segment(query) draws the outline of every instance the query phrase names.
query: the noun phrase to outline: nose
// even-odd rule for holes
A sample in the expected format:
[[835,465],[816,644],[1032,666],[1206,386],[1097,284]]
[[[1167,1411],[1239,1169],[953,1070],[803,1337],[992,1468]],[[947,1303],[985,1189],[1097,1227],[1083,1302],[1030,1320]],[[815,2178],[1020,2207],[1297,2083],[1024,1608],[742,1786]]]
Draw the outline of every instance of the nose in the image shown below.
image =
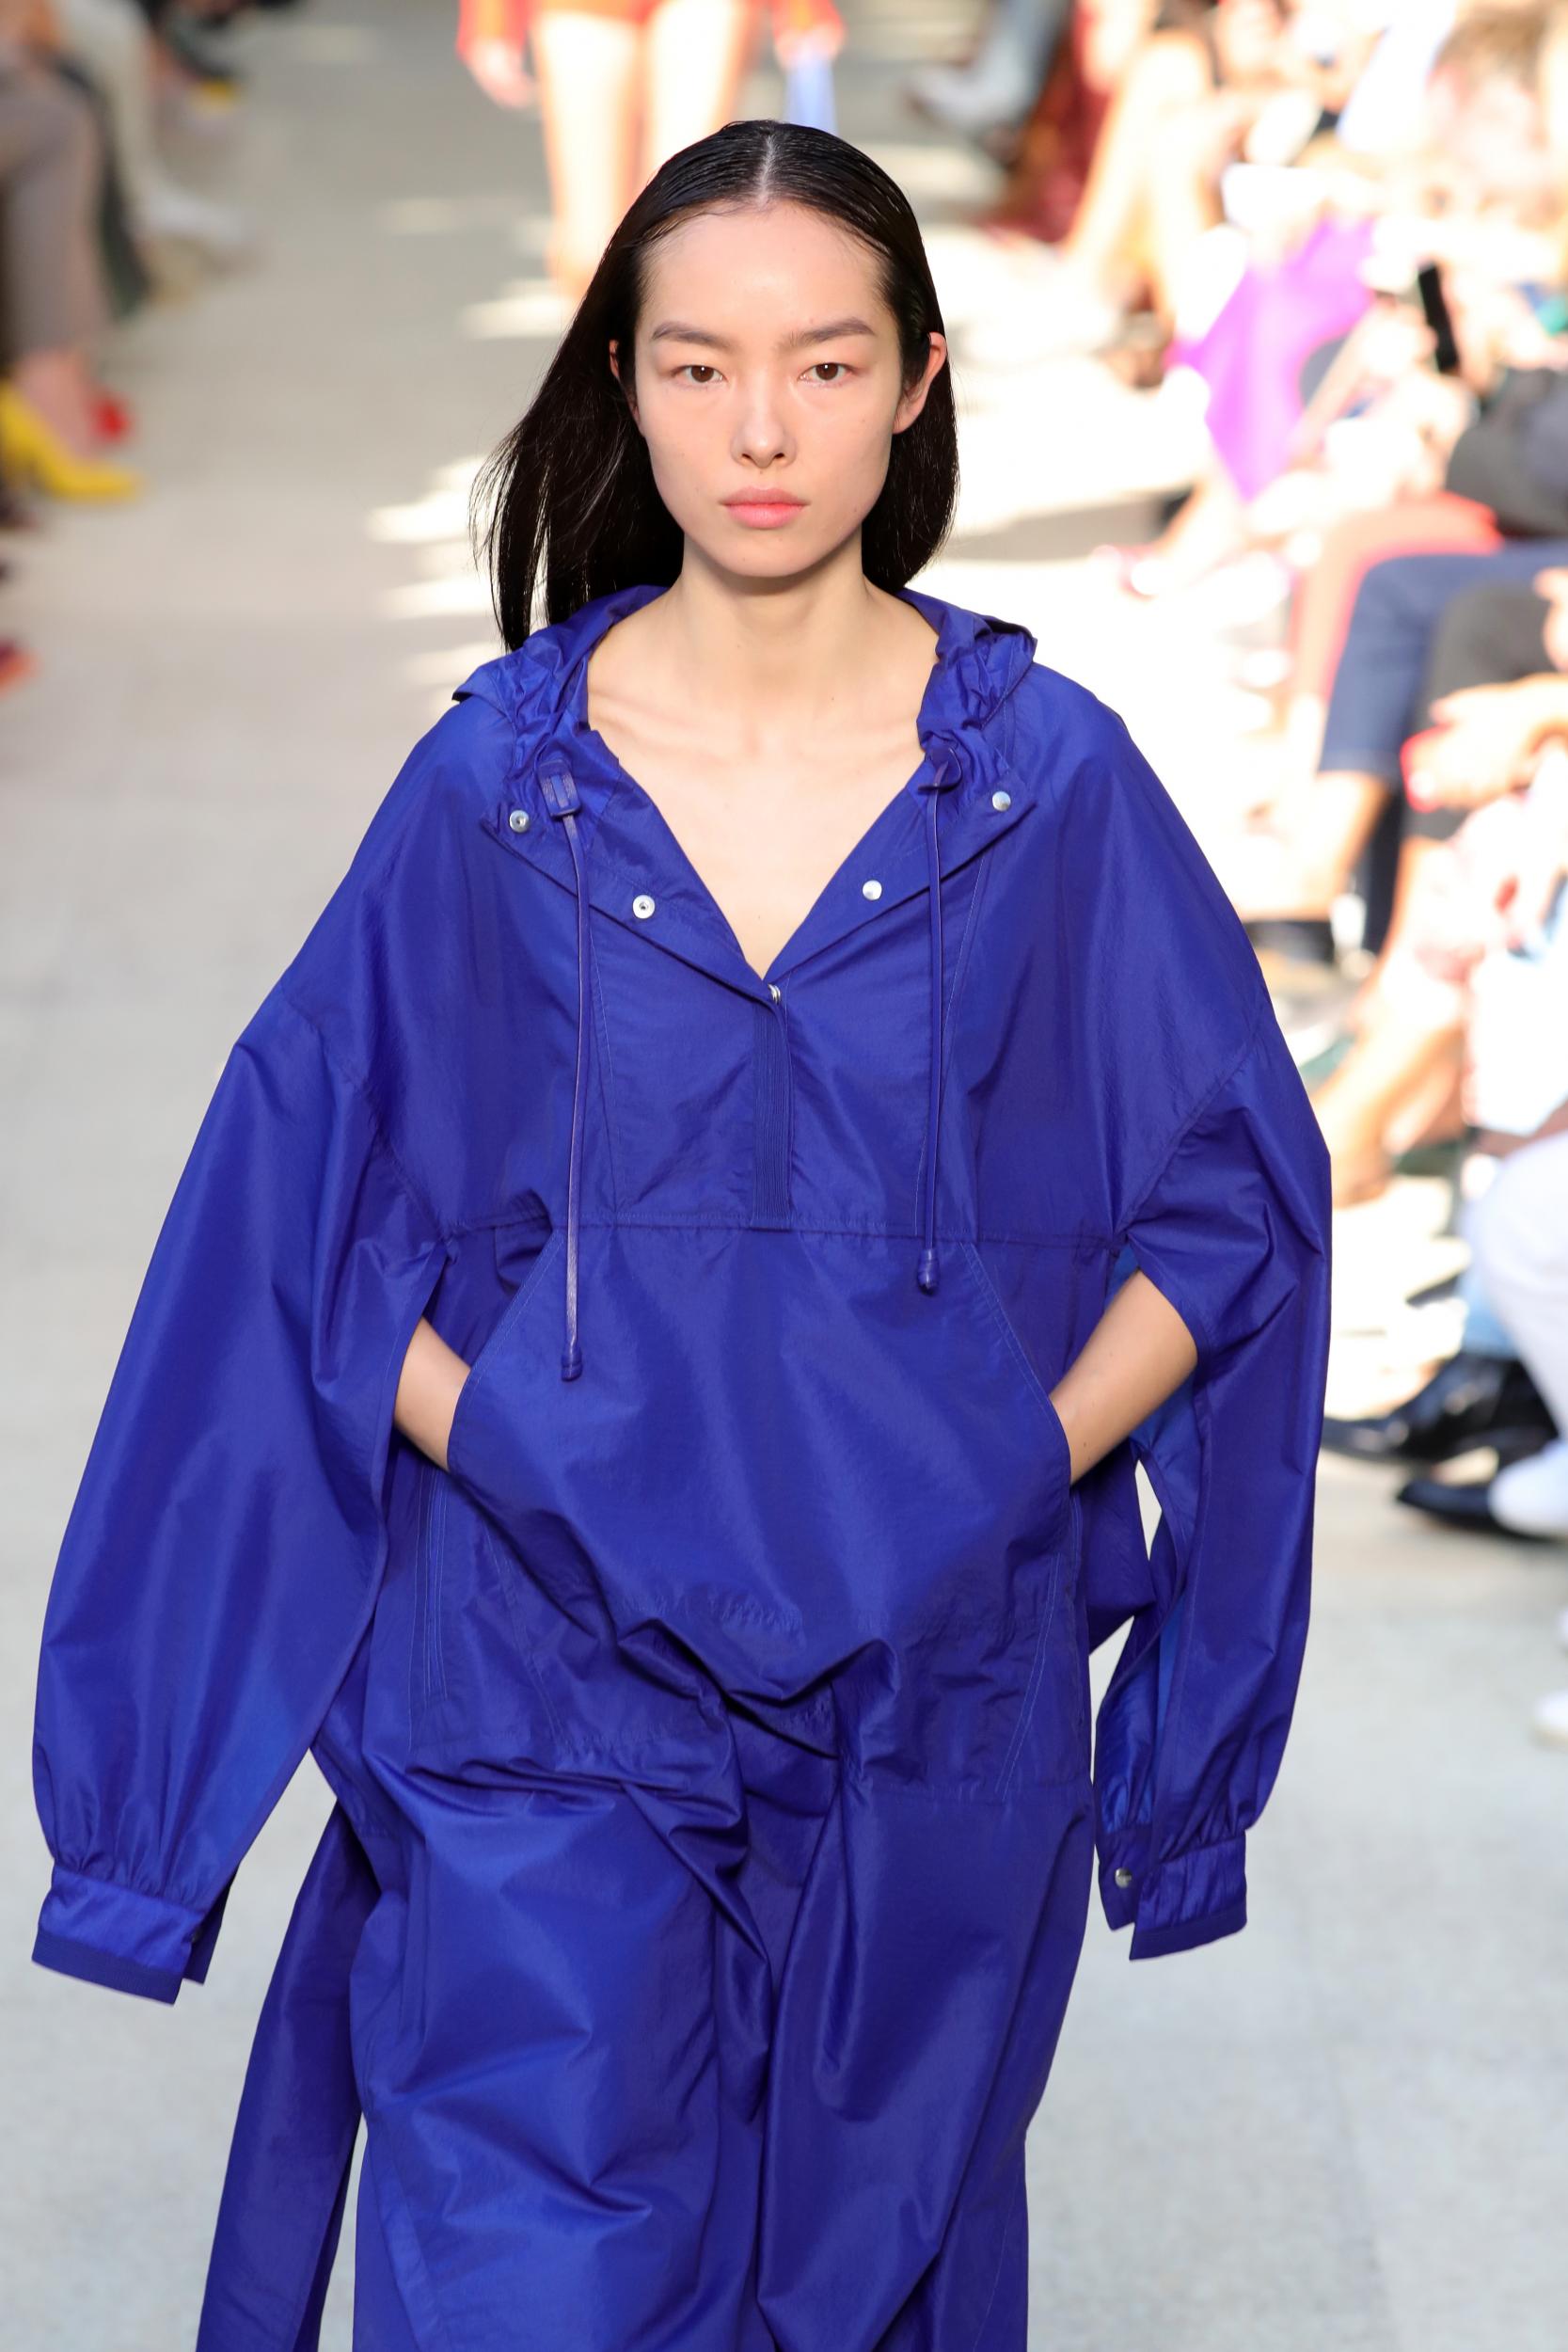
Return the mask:
[[786,423],[777,389],[768,376],[754,377],[742,392],[737,421],[732,443],[733,453],[739,462],[764,468],[793,453],[793,437]]

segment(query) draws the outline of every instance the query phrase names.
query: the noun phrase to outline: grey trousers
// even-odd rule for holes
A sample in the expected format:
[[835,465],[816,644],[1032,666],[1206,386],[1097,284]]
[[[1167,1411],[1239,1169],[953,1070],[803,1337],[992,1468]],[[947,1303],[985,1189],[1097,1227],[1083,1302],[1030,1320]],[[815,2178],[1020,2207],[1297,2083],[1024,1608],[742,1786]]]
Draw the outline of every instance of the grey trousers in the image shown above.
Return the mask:
[[81,345],[107,324],[110,313],[102,274],[98,239],[103,164],[98,119],[81,90],[37,62],[0,54],[0,335],[7,365],[32,352]]

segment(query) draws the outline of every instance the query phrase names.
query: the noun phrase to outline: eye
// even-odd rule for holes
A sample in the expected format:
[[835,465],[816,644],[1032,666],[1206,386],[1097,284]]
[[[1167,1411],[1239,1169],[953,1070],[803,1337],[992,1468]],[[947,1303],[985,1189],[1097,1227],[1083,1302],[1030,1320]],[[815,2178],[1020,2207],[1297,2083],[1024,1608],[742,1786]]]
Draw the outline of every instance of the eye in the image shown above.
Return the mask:
[[841,371],[840,376],[832,380],[842,381],[847,374],[853,372],[845,361],[822,361],[814,364],[809,373],[818,381],[830,380],[817,375],[817,370],[828,368],[835,368]]
[[676,374],[687,373],[693,369],[705,371],[706,377],[715,377],[718,372],[711,363],[691,362],[684,364],[676,370]]

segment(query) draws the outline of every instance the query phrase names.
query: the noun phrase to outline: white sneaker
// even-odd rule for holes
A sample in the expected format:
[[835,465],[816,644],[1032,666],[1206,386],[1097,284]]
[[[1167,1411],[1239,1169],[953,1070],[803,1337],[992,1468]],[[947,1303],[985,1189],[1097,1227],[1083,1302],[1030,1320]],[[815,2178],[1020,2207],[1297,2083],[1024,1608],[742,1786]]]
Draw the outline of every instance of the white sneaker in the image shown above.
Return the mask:
[[1537,1702],[1530,1718],[1530,1726],[1533,1738],[1546,1744],[1568,1748],[1568,1689],[1560,1689],[1548,1694]]
[[1501,1468],[1491,1481],[1487,1500],[1493,1517],[1504,1526],[1519,1534],[1568,1541],[1568,1441],[1558,1437],[1536,1453]]
[[169,239],[195,246],[214,262],[230,262],[246,258],[254,252],[257,243],[256,229],[247,217],[235,209],[168,180],[161,180],[149,189],[134,218],[136,229],[151,239]]

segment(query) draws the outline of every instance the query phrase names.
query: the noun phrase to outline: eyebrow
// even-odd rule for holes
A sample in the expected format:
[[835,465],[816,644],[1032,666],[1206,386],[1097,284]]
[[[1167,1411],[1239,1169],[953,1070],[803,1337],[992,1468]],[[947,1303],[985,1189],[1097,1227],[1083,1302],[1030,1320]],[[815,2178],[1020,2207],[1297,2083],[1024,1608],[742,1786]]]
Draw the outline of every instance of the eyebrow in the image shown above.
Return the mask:
[[[858,316],[849,315],[819,326],[802,329],[780,339],[780,348],[788,350],[853,335],[874,335],[876,329]],[[663,321],[650,331],[649,342],[685,341],[721,350],[733,349],[732,340],[705,328],[679,321]]]

